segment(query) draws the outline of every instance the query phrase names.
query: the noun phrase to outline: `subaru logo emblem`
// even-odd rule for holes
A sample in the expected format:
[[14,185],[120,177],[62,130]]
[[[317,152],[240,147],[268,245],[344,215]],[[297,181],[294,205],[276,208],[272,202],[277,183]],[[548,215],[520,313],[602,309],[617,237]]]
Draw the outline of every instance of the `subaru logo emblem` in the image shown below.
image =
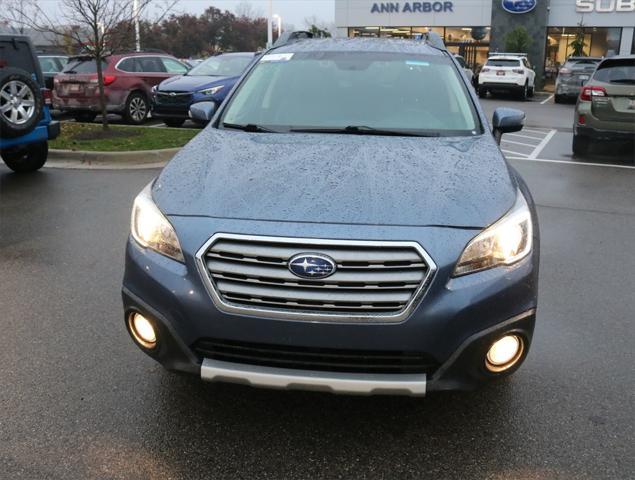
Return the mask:
[[535,8],[537,4],[537,0],[502,0],[502,5],[503,9],[510,13],[519,14],[525,13],[529,12]]
[[335,273],[336,269],[336,264],[334,260],[325,255],[309,253],[301,253],[291,258],[288,263],[288,269],[295,275],[302,278],[315,279],[323,279]]
[[173,97],[177,95],[176,94],[175,92],[171,92],[170,91],[169,96]]

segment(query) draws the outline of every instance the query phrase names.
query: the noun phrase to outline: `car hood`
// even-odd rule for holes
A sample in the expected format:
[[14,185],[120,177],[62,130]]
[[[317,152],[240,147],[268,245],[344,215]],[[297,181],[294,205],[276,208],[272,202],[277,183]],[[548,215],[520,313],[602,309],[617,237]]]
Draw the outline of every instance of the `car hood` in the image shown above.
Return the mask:
[[516,186],[506,163],[491,136],[443,138],[397,137],[326,134],[286,134],[252,133],[208,127],[178,153],[162,172],[153,187],[153,198],[164,214],[288,222],[467,227],[482,228],[499,219],[515,203]]
[[233,79],[236,77],[208,76],[178,76],[176,77],[172,77],[163,81],[159,86],[159,90],[177,91],[188,92],[204,88],[212,87],[218,84],[221,84],[229,79]]

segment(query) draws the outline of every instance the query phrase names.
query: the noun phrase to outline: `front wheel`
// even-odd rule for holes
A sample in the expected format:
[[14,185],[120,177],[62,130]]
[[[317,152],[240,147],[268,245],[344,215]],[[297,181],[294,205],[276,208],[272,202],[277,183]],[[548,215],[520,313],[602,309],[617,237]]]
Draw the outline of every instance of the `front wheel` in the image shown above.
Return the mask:
[[149,111],[149,105],[145,96],[138,92],[133,92],[128,98],[124,113],[124,117],[127,123],[135,125],[143,124],[147,118]]
[[46,162],[48,154],[48,142],[42,142],[30,145],[28,147],[15,150],[3,151],[0,155],[7,166],[16,173],[26,173],[36,171],[43,167]]
[[485,98],[487,95],[487,91],[485,88],[481,87],[479,87],[478,90],[478,94],[480,98]]
[[179,128],[177,127],[182,127],[185,121],[185,119],[179,118],[166,118],[162,120],[168,127]]
[[531,86],[533,87],[529,87],[528,94],[529,97],[534,97],[535,91],[535,86]]
[[528,97],[528,94],[529,88],[527,83],[525,83],[521,90],[519,95],[519,99],[522,101],[526,101]]

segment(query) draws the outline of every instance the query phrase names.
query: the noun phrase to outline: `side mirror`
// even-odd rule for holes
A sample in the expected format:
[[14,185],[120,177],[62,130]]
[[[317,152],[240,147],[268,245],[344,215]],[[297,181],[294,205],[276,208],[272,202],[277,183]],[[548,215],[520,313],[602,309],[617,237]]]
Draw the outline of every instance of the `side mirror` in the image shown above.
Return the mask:
[[216,110],[216,104],[213,102],[199,102],[194,104],[190,107],[189,114],[190,118],[203,123],[208,123],[213,117]]
[[523,111],[515,109],[502,107],[496,109],[493,115],[493,122],[492,122],[494,137],[499,145],[503,133],[508,133],[519,132],[524,127],[525,115]]

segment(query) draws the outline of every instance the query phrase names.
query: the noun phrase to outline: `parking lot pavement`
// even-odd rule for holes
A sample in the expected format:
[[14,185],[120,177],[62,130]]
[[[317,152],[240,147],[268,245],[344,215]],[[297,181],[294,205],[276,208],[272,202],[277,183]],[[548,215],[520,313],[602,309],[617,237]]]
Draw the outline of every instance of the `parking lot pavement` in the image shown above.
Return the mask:
[[158,170],[92,171],[45,169],[31,176],[12,175],[0,164],[0,325],[0,478],[27,480],[270,478],[390,478],[583,480],[634,478],[633,437],[633,330],[635,251],[629,247],[635,227],[635,170],[513,160],[533,192],[538,208],[542,239],[541,281],[536,332],[528,360],[512,378],[469,393],[434,394],[425,398],[351,397],[305,392],[281,392],[201,382],[198,378],[169,374],[135,347],[125,330],[120,296],[124,248],[132,199]]

